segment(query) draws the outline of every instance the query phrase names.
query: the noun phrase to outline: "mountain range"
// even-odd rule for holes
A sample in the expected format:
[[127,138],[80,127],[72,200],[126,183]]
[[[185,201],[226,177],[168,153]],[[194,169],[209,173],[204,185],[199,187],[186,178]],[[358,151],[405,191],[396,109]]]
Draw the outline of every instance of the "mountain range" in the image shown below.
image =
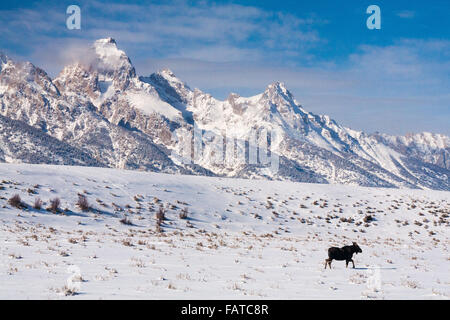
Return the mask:
[[[283,180],[317,183],[334,183],[376,187],[399,187],[444,190],[450,190],[450,138],[444,134],[421,133],[398,136],[377,133],[371,134],[354,130],[340,125],[325,115],[317,115],[307,111],[295,99],[283,83],[273,82],[260,94],[248,98],[232,93],[223,102],[198,89],[192,89],[166,68],[149,76],[138,76],[132,62],[112,38],[96,40],[83,59],[66,66],[53,80],[45,71],[28,62],[15,61],[0,52],[0,162],[16,162],[107,167],[173,173],[260,179]],[[217,161],[217,144],[202,143],[202,156],[194,157],[192,162],[182,161],[182,137],[195,136],[195,129],[210,137],[228,137],[231,133],[237,141],[244,141],[244,153],[248,156],[251,145],[247,140],[253,133],[272,132],[274,139],[258,135],[257,144],[267,144],[270,154],[279,157],[278,171],[268,170],[267,165],[243,163],[237,161],[223,162]]]

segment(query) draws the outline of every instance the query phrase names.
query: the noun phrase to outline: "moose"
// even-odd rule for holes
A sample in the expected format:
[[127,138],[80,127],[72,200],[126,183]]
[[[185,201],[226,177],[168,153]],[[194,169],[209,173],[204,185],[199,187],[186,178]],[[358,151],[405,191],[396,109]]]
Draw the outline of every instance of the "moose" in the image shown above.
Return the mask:
[[353,260],[352,257],[354,253],[362,253],[362,251],[360,247],[359,247],[355,241],[351,246],[345,246],[341,248],[336,247],[332,247],[328,249],[328,256],[329,258],[325,260],[325,270],[327,266],[327,263],[331,270],[331,264],[332,260],[336,260],[340,261],[345,260],[346,262],[346,268],[351,260],[353,267],[355,269],[355,265]]

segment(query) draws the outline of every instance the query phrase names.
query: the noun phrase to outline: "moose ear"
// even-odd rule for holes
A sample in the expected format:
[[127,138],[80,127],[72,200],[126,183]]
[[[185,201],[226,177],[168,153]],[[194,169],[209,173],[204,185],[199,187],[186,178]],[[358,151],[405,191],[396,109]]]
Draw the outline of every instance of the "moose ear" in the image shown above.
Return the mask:
[[357,245],[356,242],[353,242],[353,245]]

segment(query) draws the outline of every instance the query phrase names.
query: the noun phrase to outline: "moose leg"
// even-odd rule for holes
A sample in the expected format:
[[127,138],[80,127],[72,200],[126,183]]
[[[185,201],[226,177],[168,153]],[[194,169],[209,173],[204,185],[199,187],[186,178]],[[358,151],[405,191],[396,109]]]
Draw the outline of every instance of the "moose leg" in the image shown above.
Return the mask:
[[328,260],[329,267],[331,270],[331,265],[332,259],[328,259],[329,261]]
[[328,263],[331,269],[331,259],[326,259],[325,262],[325,270],[327,266],[327,265]]
[[355,268],[355,265],[353,259],[351,261],[353,265],[353,268]]
[[348,266],[349,260],[346,260],[346,269]]

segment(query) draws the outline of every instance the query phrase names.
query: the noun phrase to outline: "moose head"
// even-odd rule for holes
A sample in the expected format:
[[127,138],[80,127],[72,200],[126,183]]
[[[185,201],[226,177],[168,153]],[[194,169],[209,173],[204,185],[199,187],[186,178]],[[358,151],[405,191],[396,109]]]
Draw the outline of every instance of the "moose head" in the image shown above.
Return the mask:
[[358,253],[362,253],[362,251],[360,247],[358,246],[356,242],[353,242],[353,250],[356,254]]

